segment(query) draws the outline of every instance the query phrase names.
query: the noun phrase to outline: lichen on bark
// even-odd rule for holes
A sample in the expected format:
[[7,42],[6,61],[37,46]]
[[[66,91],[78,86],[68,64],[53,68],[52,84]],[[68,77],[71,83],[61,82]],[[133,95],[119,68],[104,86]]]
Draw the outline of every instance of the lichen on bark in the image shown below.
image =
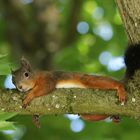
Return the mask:
[[76,114],[98,114],[119,115],[123,115],[130,116],[135,118],[139,118],[140,116],[140,84],[139,86],[140,78],[140,72],[136,72],[135,77],[130,80],[126,83],[126,92],[127,90],[126,101],[124,105],[122,105],[119,101],[117,96],[117,91],[113,90],[109,90],[89,89],[77,89],[79,88],[71,89],[58,89],[54,91],[50,94],[45,96],[39,97],[34,99],[29,106],[25,109],[22,108],[22,105],[23,93],[19,93],[19,91],[15,90],[0,90],[0,109],[1,111],[10,112],[16,112],[20,114],[27,114],[31,115],[36,114],[42,115],[47,114],[65,114],[69,113]]

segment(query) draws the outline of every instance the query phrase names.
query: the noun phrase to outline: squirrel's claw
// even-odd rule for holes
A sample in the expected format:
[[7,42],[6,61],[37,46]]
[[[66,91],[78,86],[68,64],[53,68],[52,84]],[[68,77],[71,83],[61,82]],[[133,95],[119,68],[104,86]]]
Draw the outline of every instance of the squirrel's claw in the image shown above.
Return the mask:
[[27,109],[25,108],[29,105],[28,104],[24,104],[23,102],[22,107],[22,108]]
[[30,104],[28,103],[23,103],[22,106],[22,108],[26,109],[26,107]]
[[23,100],[22,104],[22,108],[25,108],[30,104],[31,100],[29,97],[30,96],[26,96]]
[[118,90],[117,95],[119,99],[119,100],[121,103],[121,105],[125,105],[124,104],[126,100],[126,92],[123,85],[121,85]]
[[121,101],[121,105],[124,105],[126,98],[125,99],[125,94],[121,95],[123,94],[119,94],[118,96],[119,98],[120,103]]

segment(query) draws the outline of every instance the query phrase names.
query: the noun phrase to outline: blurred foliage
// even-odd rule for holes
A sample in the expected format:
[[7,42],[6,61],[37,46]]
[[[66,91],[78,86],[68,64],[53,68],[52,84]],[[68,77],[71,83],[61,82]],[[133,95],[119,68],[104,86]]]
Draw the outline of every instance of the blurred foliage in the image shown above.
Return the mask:
[[[0,3],[0,81],[1,79],[0,86],[4,88],[4,82],[6,75],[10,73],[10,68],[15,68],[18,63],[21,56],[27,57],[35,67],[43,69],[58,69],[68,71],[80,71],[86,73],[94,73],[106,75],[121,79],[124,74],[124,66],[122,66],[118,69],[110,69],[109,65],[111,61],[117,58],[123,57],[124,52],[127,41],[121,20],[115,5],[114,1],[89,0],[83,1],[85,0],[39,0],[41,1],[33,0],[6,0],[8,1],[1,0]],[[42,128],[38,129],[33,125],[30,116],[18,116],[10,118],[16,114],[4,114],[0,114],[0,129],[6,130],[9,129],[9,131],[1,131],[0,135],[0,139],[5,140],[17,140],[21,139],[24,140],[37,139],[46,140],[73,139],[88,140],[92,139],[97,140],[132,140],[130,139],[139,140],[140,138],[139,131],[140,127],[136,120],[133,120],[124,118],[120,124],[115,124],[104,122],[84,122],[84,129],[76,133],[70,129],[71,120],[61,116],[45,116],[41,118]],[[111,56],[104,65],[99,58],[104,51]],[[6,121],[8,118],[11,122]],[[13,121],[14,123],[16,127],[13,126]],[[105,56],[102,60],[106,59]]]
[[8,113],[0,112],[0,128],[1,132],[3,130],[16,130],[16,128],[13,123],[13,122],[6,121],[6,120],[11,118],[16,115],[18,114],[16,113]]

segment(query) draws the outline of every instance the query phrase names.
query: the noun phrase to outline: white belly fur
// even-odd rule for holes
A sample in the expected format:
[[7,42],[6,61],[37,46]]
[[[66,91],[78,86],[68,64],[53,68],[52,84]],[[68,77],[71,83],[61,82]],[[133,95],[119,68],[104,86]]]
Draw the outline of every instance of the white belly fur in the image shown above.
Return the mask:
[[56,84],[56,88],[85,88],[85,86],[81,84],[75,83],[73,83],[69,82],[71,83],[67,82],[65,83],[60,83]]

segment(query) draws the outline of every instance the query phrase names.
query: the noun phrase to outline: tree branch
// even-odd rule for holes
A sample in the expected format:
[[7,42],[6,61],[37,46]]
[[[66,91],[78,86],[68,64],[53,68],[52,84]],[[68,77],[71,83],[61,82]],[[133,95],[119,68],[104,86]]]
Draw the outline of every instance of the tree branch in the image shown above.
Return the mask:
[[23,94],[20,93],[16,90],[0,90],[0,109],[1,111],[10,112],[16,112],[20,114],[31,114],[29,115],[38,114],[42,115],[45,114],[64,114],[68,113],[77,114],[92,114],[96,113],[98,114],[119,115],[123,115],[130,116],[135,118],[139,118],[140,116],[140,93],[139,95],[140,88],[139,84],[140,80],[138,77],[140,77],[140,72],[137,72],[135,78],[127,83],[127,95],[126,99],[128,99],[123,107],[116,96],[116,91],[112,90],[108,90],[88,89],[58,89],[56,90],[51,94],[34,99],[29,106],[25,109],[22,108],[22,102]]

